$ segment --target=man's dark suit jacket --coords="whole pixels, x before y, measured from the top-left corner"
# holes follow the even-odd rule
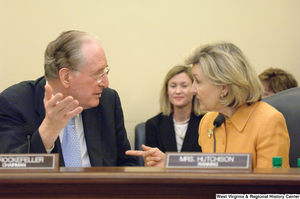
[[[173,115],[165,116],[161,113],[146,121],[146,145],[151,147],[155,147],[159,148],[163,152],[177,152],[176,134],[174,128]],[[200,121],[203,115],[197,116],[192,112],[185,137],[183,143],[182,147],[181,152],[201,152],[201,148],[198,143],[198,130]]]
[[[0,95],[0,153],[27,153],[28,149],[27,138],[23,131],[29,131],[24,129],[24,124],[30,125],[31,133],[31,146],[30,153],[47,153],[40,136],[38,130],[45,116],[45,110],[43,102],[45,92],[44,87],[46,82],[43,76],[35,81],[26,81],[12,86],[4,91]],[[123,113],[119,97],[116,91],[108,88],[105,88],[100,99],[100,104],[96,107],[82,111],[82,116],[84,131],[88,154],[91,162],[91,166],[136,166],[136,158],[134,157],[125,155],[125,151],[130,149],[130,145],[124,125]],[[60,141],[58,137],[55,143],[52,153],[59,153],[60,161],[60,166],[64,166]]]

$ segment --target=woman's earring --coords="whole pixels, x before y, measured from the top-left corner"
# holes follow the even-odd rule
[[[224,98],[224,94],[222,92],[221,94],[221,98]]]

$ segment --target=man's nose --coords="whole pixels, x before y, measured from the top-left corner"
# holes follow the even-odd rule
[[[109,85],[109,80],[107,74],[104,74],[102,77],[101,81],[99,85],[100,86],[104,86],[102,87],[107,88]]]

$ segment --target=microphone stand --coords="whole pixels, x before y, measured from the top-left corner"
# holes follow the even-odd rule
[[[214,153],[216,153],[216,141],[215,134],[216,124],[213,129],[213,133],[214,143]]]
[[[31,145],[30,147],[31,144],[30,139],[31,139],[31,135],[29,135],[31,134],[27,135],[28,149],[28,155],[30,152]]]
[[[27,138],[28,149],[27,150],[28,154],[30,153],[31,145],[31,140],[32,130],[30,125],[25,123],[24,125],[23,123],[22,130],[23,133]]]
[[[216,118],[213,123],[214,127],[213,130],[214,146],[214,153],[216,153],[216,145],[215,130],[216,128],[222,125],[223,122],[224,124],[225,118],[223,115],[219,114]]]

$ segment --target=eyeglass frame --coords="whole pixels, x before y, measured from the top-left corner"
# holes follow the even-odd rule
[[[73,71],[77,71],[85,74],[88,75],[93,78],[97,79],[98,84],[100,84],[102,80],[102,77],[106,74],[107,76],[110,70],[110,67],[107,65],[104,70],[105,70],[104,72],[98,75],[94,75],[81,71],[76,69],[72,69]]]

